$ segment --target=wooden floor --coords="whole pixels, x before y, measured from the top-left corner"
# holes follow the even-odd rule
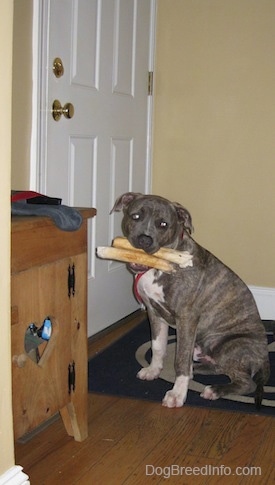
[[[29,476],[32,485],[55,484],[69,485],[78,484],[82,485],[163,483],[192,484],[224,484],[228,483],[243,484],[271,484],[275,482],[274,470],[275,456],[275,419],[271,417],[264,417],[212,410],[192,408],[187,406],[179,409],[167,409],[156,403],[93,394],[89,394],[89,438],[82,443],[78,443],[68,436],[59,417],[49,426],[24,444],[16,443],[16,464],[20,464]],[[137,324],[143,316],[138,313],[134,318],[89,343],[89,356],[95,354],[127,330]]]

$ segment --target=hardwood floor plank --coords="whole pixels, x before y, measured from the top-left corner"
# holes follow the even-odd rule
[[[58,463],[56,460],[55,450],[48,454],[47,461],[44,465],[40,464],[35,464],[31,469],[34,479],[39,473],[43,478],[43,483],[57,483],[70,483],[67,481],[77,479],[80,473],[83,474],[86,468],[90,468],[104,457],[105,453],[111,449],[112,452],[117,443],[136,423],[137,419],[142,419],[144,414],[137,401],[129,401],[126,407],[124,401],[114,398],[113,405],[108,407],[103,415],[99,415],[94,421],[89,423],[89,438],[82,443],[78,443],[73,440],[68,441],[60,451]],[[89,399],[96,399],[97,396],[90,395]],[[90,457],[87,463],[87,456]],[[77,467],[73,466],[76,462]]]
[[[263,432],[262,440],[261,443],[257,443],[257,452],[255,456],[255,460],[261,467],[262,471],[262,475],[268,478],[268,482],[265,482],[270,484],[275,483],[275,421],[274,419],[270,422],[270,426],[266,429],[267,428],[266,424],[267,424],[265,419],[265,433]]]
[[[111,470],[113,470],[117,480],[121,483],[126,479],[130,477],[135,469],[140,466],[153,450],[157,447],[160,454],[162,446],[167,450],[167,444],[164,439],[171,429],[179,428],[179,423],[186,432],[186,435],[200,426],[199,421],[195,427],[193,418],[184,415],[179,422],[179,413],[175,410],[167,414],[167,410],[157,403],[143,403],[143,413],[139,415],[134,427],[131,428],[116,444],[112,450],[108,453],[86,473],[78,483],[88,483],[92,476],[96,483],[100,480],[107,481]],[[176,435],[180,433],[175,431]]]

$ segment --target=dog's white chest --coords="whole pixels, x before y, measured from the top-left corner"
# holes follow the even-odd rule
[[[156,279],[156,270],[153,269],[149,270],[140,277],[137,285],[137,289],[139,294],[144,302],[149,300],[153,300],[157,303],[163,303],[165,300],[164,295],[163,286],[158,283]],[[159,270],[157,273],[160,274]]]

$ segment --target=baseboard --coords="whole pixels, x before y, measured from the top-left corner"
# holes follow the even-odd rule
[[[30,485],[29,477],[22,471],[23,469],[20,465],[15,465],[0,476],[0,485]]]
[[[249,286],[252,293],[256,302],[260,315],[263,320],[275,320],[275,288],[267,288],[263,287]]]

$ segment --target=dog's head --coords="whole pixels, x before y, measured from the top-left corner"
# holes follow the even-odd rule
[[[123,210],[124,216],[122,222],[122,230],[124,235],[134,247],[142,249],[151,255],[163,247],[167,247],[176,248],[184,230],[190,234],[192,231],[192,221],[190,213],[184,207],[177,203],[173,203],[163,197],[150,195],[145,195],[138,193],[129,192],[122,195],[117,199],[111,212]]]

